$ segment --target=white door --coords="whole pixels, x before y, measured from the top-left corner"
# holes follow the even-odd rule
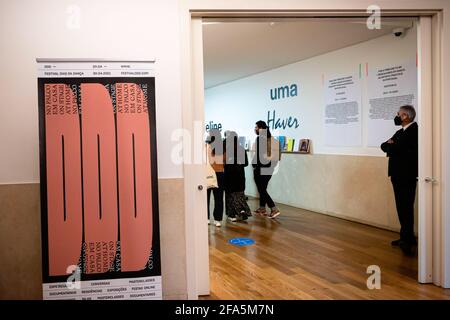
[[[191,22],[191,53],[192,65],[193,105],[191,134],[192,148],[193,153],[191,157],[194,163],[190,167],[189,172],[185,172],[190,178],[191,184],[187,187],[195,189],[194,199],[185,199],[192,203],[191,207],[193,211],[191,216],[194,218],[195,242],[195,255],[197,295],[209,295],[210,291],[209,270],[209,255],[206,192],[206,174],[204,142],[204,89],[203,66],[203,53],[202,22],[202,18],[193,18]]]
[[[418,55],[418,98],[419,152],[418,204],[418,232],[419,236],[418,249],[418,281],[422,283],[428,283],[433,281],[432,267],[433,257],[433,239],[432,235],[433,229],[433,203],[432,192],[434,180],[433,177],[433,149],[432,147],[433,121],[432,79],[432,66],[431,17],[420,17],[418,25],[417,41]]]

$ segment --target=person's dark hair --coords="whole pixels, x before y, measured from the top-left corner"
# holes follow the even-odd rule
[[[270,130],[265,121],[260,120],[256,122],[256,126],[261,129],[266,130],[267,134],[267,138],[271,138],[271,134]]]
[[[218,129],[211,129],[208,131],[208,135],[206,139],[206,143],[210,144],[214,142],[214,141],[218,141],[222,139],[222,135],[220,130]]]
[[[221,155],[223,154],[223,152],[222,135],[220,130],[218,129],[210,129],[208,133],[208,135],[206,139],[206,143],[210,145],[211,151],[212,156]]]
[[[227,131],[227,135],[223,143],[223,152],[226,153],[226,158],[225,160],[226,164],[245,164],[245,149],[242,148],[239,143],[239,137],[237,133],[233,131]]]
[[[408,118],[412,121],[414,120],[416,116],[416,112],[413,106],[409,105],[404,105],[400,107],[400,109],[405,111],[408,116]]]
[[[229,139],[233,139],[237,140],[238,138],[238,134],[234,131],[227,131],[227,135],[226,138]]]
[[[256,126],[259,128],[263,129],[267,129],[267,125],[265,121],[260,120],[256,122]]]
[[[261,120],[260,120],[256,122],[256,126],[260,129],[262,129],[266,131],[266,136],[262,138],[264,139],[262,140],[266,140],[266,145],[262,151],[268,155],[270,158],[271,154],[271,141],[272,136],[269,128],[265,122]],[[261,143],[260,136],[256,139],[258,139],[258,144],[259,144]],[[257,150],[261,150],[259,147],[261,146],[259,145]]]

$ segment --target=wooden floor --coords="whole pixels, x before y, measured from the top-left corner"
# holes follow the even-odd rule
[[[405,257],[400,249],[391,247],[390,241],[399,237],[396,233],[288,206],[279,205],[282,215],[273,220],[255,216],[244,222],[224,222],[221,228],[209,225],[211,295],[201,299],[450,299],[450,289],[445,290],[430,284],[422,285],[417,282],[417,257]],[[369,265],[378,265],[381,270],[381,289],[368,290],[366,283],[369,276],[366,272]],[[255,244],[244,247],[239,247],[229,244],[228,240],[236,237],[246,237],[255,240]],[[253,210],[257,204],[255,200],[250,200],[249,204]]]

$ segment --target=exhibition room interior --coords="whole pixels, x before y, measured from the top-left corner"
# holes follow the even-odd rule
[[[247,300],[450,300],[450,126],[450,72],[450,2],[446,0],[381,0],[375,7],[370,0],[288,0],[163,0],[108,1],[104,0],[0,0],[1,29],[0,90],[0,240],[0,300],[223,300],[197,303],[219,312],[218,305],[261,305]],[[235,148],[248,157],[248,163],[211,164],[211,158],[229,159]],[[267,169],[256,156],[263,146],[271,149],[259,159],[269,158],[276,167]],[[211,151],[211,133],[220,133],[221,150]]]
[[[255,122],[264,120],[280,146],[281,158],[267,188],[281,214],[273,219],[253,213],[258,207],[259,194],[255,183],[251,164],[245,168],[245,195],[253,215],[245,220],[231,221],[224,211],[220,226],[215,224],[213,195],[210,204],[210,223],[208,227],[210,292],[203,295],[205,299],[449,299],[450,291],[423,282],[419,273],[419,265],[426,257],[417,245],[411,254],[405,255],[400,248],[392,245],[391,241],[399,238],[400,226],[393,189],[388,173],[388,158],[379,146],[391,138],[400,127],[395,127],[394,120],[400,105],[418,105],[418,67],[420,55],[418,45],[418,18],[384,18],[380,28],[369,28],[366,19],[351,18],[247,19],[202,19],[204,85],[204,112],[205,136],[210,129],[220,129],[223,138],[230,131],[237,132],[239,144],[246,150],[250,163],[255,153]],[[419,183],[414,206],[414,232],[420,243],[419,214],[427,215],[425,206],[420,206],[422,187]],[[383,272],[383,290],[371,290],[368,279],[377,268]],[[420,153],[427,152],[419,146],[420,165],[427,161]],[[416,122],[420,123],[423,111],[417,109]],[[235,242],[243,239],[249,242],[240,244]]]

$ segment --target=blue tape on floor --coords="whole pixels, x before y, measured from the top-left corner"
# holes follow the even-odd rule
[[[239,246],[246,246],[254,244],[256,242],[252,239],[248,238],[232,238],[234,239],[230,239],[228,242],[231,244]]]

